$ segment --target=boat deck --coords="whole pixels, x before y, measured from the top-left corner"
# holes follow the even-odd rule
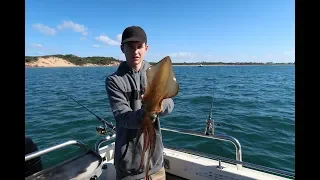
[[[111,161],[110,161],[104,164],[108,165],[107,166],[107,168],[103,170],[101,176],[100,175],[99,179],[112,180],[116,179],[115,174],[116,176],[116,173],[115,168],[113,164],[113,160]],[[170,173],[166,172],[166,180],[187,180],[187,179],[174,175]]]
[[[286,178],[250,169],[232,164],[227,163],[223,162],[220,169],[219,161],[202,157],[199,156],[177,151],[172,149],[165,148],[164,150],[165,156],[164,154],[166,177],[167,180],[184,180],[188,179],[203,180],[215,179],[224,180],[248,180],[259,179],[272,180],[289,180]],[[102,152],[99,154],[107,159],[104,163],[108,167],[103,170],[100,178],[108,180],[111,179],[115,179],[116,173],[113,163],[113,151],[112,146],[100,151]]]

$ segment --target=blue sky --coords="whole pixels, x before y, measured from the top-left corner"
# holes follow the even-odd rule
[[[145,57],[146,60],[156,62],[165,56],[170,55],[173,62],[199,62],[203,61],[220,62],[294,62],[295,40],[295,5],[293,0],[204,0],[200,1],[176,0],[164,0],[160,1],[144,0],[136,1],[76,0],[26,0],[25,45],[26,55],[34,56],[54,54],[72,54],[83,57],[90,56],[106,56],[124,60],[124,56],[120,50],[121,33],[127,26],[136,25],[143,27],[147,33],[149,49]]]

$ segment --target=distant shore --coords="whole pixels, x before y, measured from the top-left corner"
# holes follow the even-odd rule
[[[122,61],[116,59],[111,57],[86,57],[84,58],[72,55],[52,55],[48,56],[25,56],[25,68],[40,67],[103,67],[118,66]],[[200,67],[207,66],[257,66],[266,65],[270,66],[281,65],[295,65],[295,63],[274,63],[270,62],[266,63],[242,62],[228,63],[218,62],[199,62],[195,63],[173,63],[173,66],[196,66]],[[149,61],[151,65],[156,64],[156,62],[151,62]]]
[[[263,64],[245,65],[233,65],[229,64],[213,65],[205,65],[201,66],[197,65],[180,65],[174,64],[171,66],[176,66],[193,67],[197,67],[214,66],[283,66],[287,65],[289,66],[293,66],[296,64]],[[33,66],[25,65],[25,68],[43,68],[58,67],[62,67],[60,68],[67,67],[116,67],[119,65],[80,65],[70,66],[66,66],[58,65],[60,66],[55,65],[47,66],[38,66],[40,65]]]
[[[293,66],[296,64],[240,64],[242,65],[238,64],[220,64],[202,65],[203,66],[195,65],[189,65],[173,64],[172,66],[190,67],[194,67],[219,66],[285,66],[285,65],[289,66]],[[25,65],[25,68],[47,68],[62,67],[60,68],[67,67],[102,67],[115,67],[119,66],[115,64],[107,65],[92,65],[88,64],[82,65],[73,65],[75,66],[68,65],[64,65],[58,64],[60,65],[53,65],[47,66],[35,65],[31,66],[29,65]]]
[[[212,66],[278,66],[282,65],[280,66],[287,65],[294,65],[296,64],[283,63],[279,64],[281,63],[277,64],[213,64],[198,66],[200,65],[185,65],[177,64],[173,64],[173,66],[192,66],[197,67]]]

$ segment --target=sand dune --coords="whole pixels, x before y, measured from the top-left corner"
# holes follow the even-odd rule
[[[56,57],[49,57],[47,58],[39,57],[37,61],[30,62],[26,62],[25,65],[27,67],[75,67],[79,66],[72,63],[64,59],[63,59]],[[99,65],[88,63],[80,66],[101,66]],[[117,66],[120,64],[116,62],[109,65],[105,65],[108,66]]]
[[[37,61],[26,63],[24,64],[28,67],[71,67],[76,66],[75,64],[71,63],[70,62],[60,58],[54,57],[45,58],[40,57]]]

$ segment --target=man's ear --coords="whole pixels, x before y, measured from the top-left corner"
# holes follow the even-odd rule
[[[122,43],[120,46],[121,51],[124,53],[124,47]]]
[[[145,45],[145,50],[148,51],[149,46],[146,44]]]

